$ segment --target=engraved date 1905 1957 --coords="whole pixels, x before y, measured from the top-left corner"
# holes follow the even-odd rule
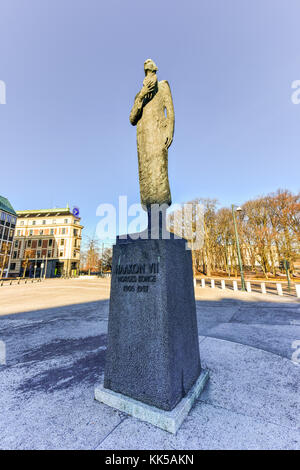
[[[142,264],[118,265],[115,270],[117,275],[118,282],[122,283],[126,283],[128,285],[123,285],[123,292],[149,292],[149,283],[156,283],[157,277],[158,272],[159,274],[159,263],[152,263],[148,265]],[[139,286],[134,284],[139,283]],[[141,282],[144,285],[140,285]],[[147,283],[146,285],[143,283]]]

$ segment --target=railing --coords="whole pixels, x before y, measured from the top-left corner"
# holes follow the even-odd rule
[[[295,296],[300,299],[300,283],[291,283],[290,288],[287,282],[283,282],[269,281],[262,282],[254,280],[246,280],[246,291],[250,293],[251,292],[266,294],[275,294],[281,296],[285,295],[290,296]],[[241,281],[235,279],[233,280],[217,278],[204,278],[198,279],[194,278],[194,287],[199,286],[202,288],[208,287],[213,288],[219,287],[223,290],[227,289],[235,291],[241,290]]]
[[[0,281],[0,287],[4,286],[13,285],[18,285],[22,284],[33,283],[41,282],[45,279],[41,278],[21,278],[9,279],[5,278]]]

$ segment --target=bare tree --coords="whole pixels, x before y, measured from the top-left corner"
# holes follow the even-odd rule
[[[81,256],[82,264],[82,268],[87,271],[88,271],[89,276],[91,272],[98,272],[99,264],[99,242],[96,238],[92,237],[87,237],[87,242],[86,247],[87,248],[82,250],[82,258]]]
[[[237,225],[243,264],[246,270],[257,273],[261,270],[267,279],[270,275],[276,276],[281,260],[286,259],[290,264],[293,273],[295,261],[300,260],[300,194],[294,194],[287,190],[279,190],[274,193],[247,201],[243,204],[242,210],[237,216]],[[231,209],[225,207],[217,210],[217,199],[199,198],[189,202],[192,208],[189,215],[192,228],[191,234],[186,234],[183,228],[187,221],[183,217],[183,213],[181,209],[173,212],[169,217],[170,230],[176,233],[176,228],[180,227],[182,235],[191,242],[192,249],[197,223],[197,214],[194,208],[198,204],[202,204],[204,212],[202,220],[203,246],[199,248],[193,249],[193,264],[195,271],[201,272],[209,276],[214,272],[226,272],[228,276],[233,274],[237,275],[239,270],[234,227]]]
[[[110,247],[105,249],[104,249],[100,260],[102,264],[102,270],[107,272],[111,271],[112,267],[112,248]]]

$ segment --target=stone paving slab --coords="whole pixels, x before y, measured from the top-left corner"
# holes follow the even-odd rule
[[[241,414],[204,403],[198,402],[178,432],[176,437],[133,418],[127,418],[96,448],[100,450],[128,449],[139,450],[150,450],[154,449],[165,450],[179,449],[190,450],[248,449],[253,450],[265,449],[269,450],[276,449],[300,449],[300,433],[292,430]]]
[[[199,333],[210,337],[222,339],[250,346],[270,352],[291,360],[294,349],[291,347],[296,338],[300,338],[300,325],[294,324],[287,325],[245,324],[244,323],[236,324],[232,328],[232,323],[220,323],[216,325],[208,326],[201,324],[201,319],[198,323],[199,327]]]
[[[86,387],[80,387],[80,393],[75,393],[71,390],[67,393],[65,389],[59,391],[46,393],[43,391],[35,392],[29,396],[13,396],[9,407],[5,403],[1,402],[0,441],[0,449],[95,449],[109,433],[124,419],[123,415],[115,410],[95,402],[93,398],[93,389]],[[5,411],[1,407],[5,405]]]
[[[300,339],[299,324],[299,302],[258,294],[223,292],[218,289],[196,289],[198,323],[200,339],[200,351],[203,365],[210,369],[210,379],[201,397],[175,437],[94,400],[94,385],[102,380],[106,348],[109,281],[47,280],[41,289],[39,284],[23,286],[18,292],[19,285],[0,288],[0,339],[6,343],[7,355],[6,365],[0,365],[0,449],[135,449],[139,448],[168,449],[226,449],[231,448],[300,449],[300,416],[299,399],[300,365],[291,362],[292,342]],[[11,293],[9,301],[7,295],[9,288]],[[40,307],[36,308],[35,297]]]
[[[176,438],[168,436],[163,432],[132,418],[126,420],[97,448],[102,449],[249,449],[300,449],[300,410],[299,395],[300,369],[287,360],[280,364],[281,358],[270,353],[227,341],[205,338],[200,343],[200,352],[204,362],[209,366],[212,384],[208,383],[200,399],[178,432]],[[278,377],[274,380],[274,370],[278,370]],[[219,365],[221,357],[223,363]]]
[[[200,345],[200,352],[203,364],[210,370],[210,379],[201,397],[203,402],[255,418],[259,418],[267,422],[272,423],[295,430],[300,431],[300,367],[289,360],[263,350],[224,340],[212,338],[206,338]]]

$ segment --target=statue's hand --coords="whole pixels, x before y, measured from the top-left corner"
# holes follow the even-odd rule
[[[143,86],[139,94],[139,98],[143,100],[148,93],[148,89],[144,86]]]
[[[173,139],[172,133],[170,132],[169,132],[166,137],[165,144],[165,145],[168,149],[172,143]]]
[[[146,77],[143,82],[143,86],[140,92],[140,98],[142,99],[146,97],[149,94],[153,92],[154,92],[155,88],[156,88],[157,80]]]
[[[145,87],[146,88],[148,93],[150,93],[154,91],[157,84],[157,76],[151,77],[146,76],[143,82],[143,87]]]

